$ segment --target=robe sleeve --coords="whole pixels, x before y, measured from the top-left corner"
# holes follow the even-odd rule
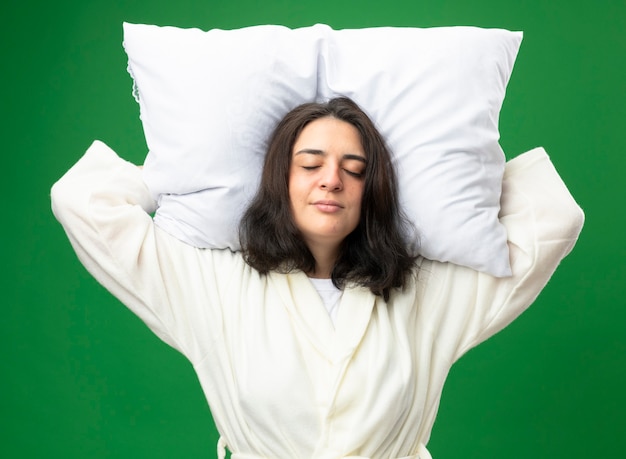
[[[544,150],[538,148],[517,157],[507,163],[504,175],[500,219],[507,229],[512,277],[498,278],[463,267],[442,263],[426,264],[422,266],[426,281],[423,303],[432,332],[440,346],[447,348],[451,361],[455,361],[471,348],[495,334],[513,321],[533,302],[547,283],[561,261],[572,249],[583,226],[584,214],[567,189]]]
[[[51,188],[52,210],[63,227],[79,259],[91,274],[144,322],[161,339],[193,360],[205,352],[194,338],[200,334],[206,338],[219,333],[220,312],[218,307],[220,295],[219,282],[208,275],[218,271],[211,269],[211,263],[217,263],[210,251],[205,251],[188,246],[155,227],[150,215],[155,209],[155,203],[142,179],[142,172],[138,167],[122,159],[103,143],[95,141],[79,161]],[[228,271],[228,266],[222,266],[222,272]]]

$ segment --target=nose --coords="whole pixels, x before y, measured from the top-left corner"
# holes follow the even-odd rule
[[[343,187],[343,183],[341,179],[339,167],[331,166],[332,167],[327,167],[325,172],[322,177],[320,183],[320,187],[325,190],[332,191],[340,191]]]

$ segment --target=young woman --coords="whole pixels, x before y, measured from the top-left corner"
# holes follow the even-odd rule
[[[395,174],[385,142],[365,113],[348,98],[338,98],[323,104],[306,104],[296,108],[281,121],[270,140],[259,191],[241,223],[241,238],[247,263],[262,273],[278,270],[284,272],[302,270],[311,277],[332,279],[334,285],[341,288],[347,281],[365,286],[374,293],[388,299],[391,289],[404,286],[416,259],[409,254],[403,236],[406,224],[399,209]]]
[[[449,367],[465,352],[503,328],[532,303],[561,260],[573,248],[584,217],[544,153],[537,149],[508,162],[504,179],[501,218],[508,231],[513,276],[499,279],[464,267],[412,257],[407,251],[393,168],[383,141],[366,115],[350,100],[339,98],[324,104],[308,104],[297,108],[280,123],[271,140],[258,194],[240,224],[243,253],[192,248],[155,227],[149,214],[155,206],[137,168],[97,141],[52,189],[53,209],[85,267],[165,341],[183,353],[195,367],[222,439],[217,450],[223,458],[226,443],[235,458],[430,458],[426,448]]]

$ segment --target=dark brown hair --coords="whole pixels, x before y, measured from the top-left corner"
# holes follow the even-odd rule
[[[415,257],[410,254],[405,239],[407,221],[400,210],[396,178],[390,154],[381,135],[367,115],[350,99],[341,96],[324,103],[308,103],[297,107],[286,115],[276,128],[270,139],[258,192],[242,218],[240,229],[240,237],[244,258],[248,264],[263,274],[273,270],[285,273],[295,270],[310,272],[315,268],[315,261],[293,220],[289,198],[288,180],[293,147],[299,135],[307,124],[320,118],[331,117],[350,123],[358,130],[368,164],[365,170],[364,187],[360,220],[358,226],[344,241],[332,272],[333,284],[342,289],[348,282],[368,287],[375,295],[381,295],[388,301],[391,289],[404,287],[414,265]]]

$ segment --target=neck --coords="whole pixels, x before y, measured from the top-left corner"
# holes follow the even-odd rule
[[[310,245],[309,248],[315,260],[315,269],[311,272],[307,272],[307,276],[315,278],[331,278],[332,271],[338,256],[339,248],[338,246],[330,247],[323,245]]]

